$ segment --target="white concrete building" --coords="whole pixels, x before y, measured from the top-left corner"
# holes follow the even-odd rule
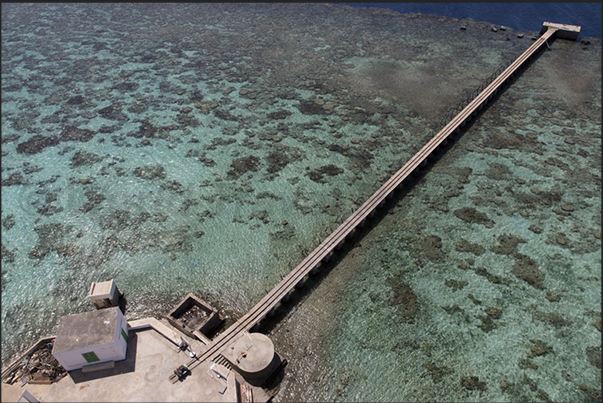
[[[86,366],[105,362],[125,360],[126,356],[128,335],[128,324],[119,307],[113,307],[74,315],[64,316],[60,320],[52,354],[67,371],[80,369]]]

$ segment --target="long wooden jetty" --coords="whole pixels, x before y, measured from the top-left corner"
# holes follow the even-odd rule
[[[219,357],[221,351],[238,338],[241,333],[249,330],[270,314],[279,302],[288,300],[289,294],[295,286],[302,285],[306,275],[317,270],[320,263],[328,260],[335,249],[339,249],[347,237],[351,237],[356,229],[363,226],[367,218],[373,216],[377,208],[383,206],[386,198],[392,197],[394,192],[412,172],[421,165],[425,165],[426,161],[451,134],[456,133],[494,97],[502,86],[515,76],[519,69],[539,51],[555,34],[560,33],[559,37],[573,39],[578,37],[580,27],[545,22],[539,38],[480,93],[397,172],[390,177],[376,192],[281,281],[247,313],[212,341],[207,350],[191,361],[187,366],[191,369],[200,363],[209,359],[214,360]]]

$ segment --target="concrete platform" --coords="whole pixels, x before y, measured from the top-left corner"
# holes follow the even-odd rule
[[[227,377],[218,376],[211,368],[214,363],[207,361],[194,368],[189,376],[181,382],[172,383],[169,378],[177,367],[190,362],[191,358],[188,353],[180,352],[174,342],[152,328],[147,328],[130,331],[126,359],[115,363],[114,367],[84,374],[81,370],[75,370],[55,384],[47,385],[31,385],[17,386],[3,385],[3,391],[9,392],[6,400],[3,393],[2,401],[10,401],[10,397],[20,396],[19,390],[27,390],[41,402],[143,402],[217,402],[236,401],[235,389],[237,384],[248,385],[236,371],[221,371]],[[182,336],[197,354],[201,353],[205,345],[182,334],[168,324],[164,324],[177,339]],[[264,402],[269,400],[269,396],[263,389],[249,385],[252,389],[253,401]]]

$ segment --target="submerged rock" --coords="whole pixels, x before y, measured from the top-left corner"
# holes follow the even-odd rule
[[[4,261],[9,262],[9,263],[14,261],[15,257],[15,253],[16,249],[12,251],[8,249],[2,243],[1,248],[1,260]]]
[[[25,142],[21,143],[17,146],[17,152],[24,154],[36,154],[40,152],[45,148],[59,144],[59,138],[54,136],[50,137],[39,135],[35,135]]]
[[[60,135],[60,141],[77,141],[86,142],[90,140],[94,137],[96,133],[90,130],[86,129],[82,129],[72,126],[66,126]]]
[[[601,369],[601,348],[600,346],[598,347],[590,347],[586,349],[586,355],[590,364],[600,369]]]
[[[165,179],[166,176],[164,171],[164,167],[160,165],[153,165],[155,166],[138,167],[134,169],[134,175],[142,179],[152,180],[157,179]]]
[[[477,256],[481,255],[485,252],[485,248],[482,246],[478,244],[473,244],[464,239],[460,238],[462,239],[456,244],[455,248],[457,251],[464,252],[470,252]]]
[[[2,186],[8,186],[26,184],[28,183],[25,179],[21,174],[20,172],[16,172],[12,174],[8,178],[2,181]]]
[[[1,137],[1,142],[2,144],[6,143],[10,143],[18,140],[21,137],[18,135],[7,135]]]
[[[70,105],[79,105],[83,103],[84,103],[85,99],[84,96],[80,95],[76,96],[75,96],[69,99],[66,103]]]
[[[440,237],[435,235],[431,235],[426,237],[419,242],[419,249],[429,260],[433,261],[441,259],[443,257],[443,253],[441,250],[442,245],[442,241]]]
[[[344,172],[344,170],[332,164],[328,164],[330,165],[323,166],[317,170],[309,172],[308,175],[310,179],[316,182],[324,183],[323,174],[326,174],[330,176],[334,176],[340,174]]]
[[[272,120],[284,119],[290,116],[292,113],[288,111],[284,110],[282,110],[278,111],[269,113],[267,117]]]
[[[31,249],[28,255],[29,259],[42,259],[60,244],[63,237],[72,230],[72,226],[65,226],[60,223],[53,223],[35,227],[34,230],[39,237],[39,243]]]
[[[13,215],[9,215],[4,219],[2,221],[2,225],[5,229],[7,231],[11,229],[15,224],[14,216]]]
[[[516,252],[516,248],[519,243],[527,243],[524,239],[520,237],[512,235],[503,235],[498,237],[499,245],[492,248],[492,251],[498,254],[508,255]]]
[[[395,276],[388,279],[387,282],[391,289],[391,294],[387,301],[389,305],[397,307],[399,316],[405,321],[412,324],[419,309],[416,295],[410,287],[401,281],[400,277]]]
[[[107,119],[114,120],[118,120],[127,121],[128,119],[122,112],[120,106],[114,104],[98,110],[98,113],[103,117]]]
[[[73,156],[71,161],[71,165],[73,168],[81,166],[91,166],[95,163],[100,162],[104,159],[96,154],[86,152],[82,150],[78,150]]]
[[[233,169],[228,172],[229,178],[237,178],[247,172],[253,172],[257,171],[260,163],[260,158],[252,155],[250,156],[236,159],[232,162],[231,166]]]
[[[312,115],[313,114],[322,114],[326,113],[323,107],[320,105],[312,101],[308,101],[302,100],[299,105],[295,106],[299,109],[300,113]]]
[[[460,380],[460,382],[461,386],[462,386],[468,390],[486,390],[486,383],[482,381],[479,381],[479,377],[473,376],[468,376],[470,377],[465,377]]]
[[[466,222],[480,224],[484,225],[489,228],[493,227],[494,222],[484,213],[480,212],[472,207],[465,207],[454,211],[454,215],[459,218]]]
[[[511,271],[516,277],[526,282],[534,287],[538,289],[544,288],[542,283],[545,277],[545,273],[538,269],[536,264],[530,257],[518,253],[514,255],[516,261]]]

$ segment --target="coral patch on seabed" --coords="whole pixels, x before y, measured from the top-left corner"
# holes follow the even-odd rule
[[[40,135],[35,135],[25,142],[18,145],[16,151],[19,153],[31,155],[32,154],[36,154],[42,152],[44,148],[54,146],[59,144],[59,138],[55,137],[48,137]]]

